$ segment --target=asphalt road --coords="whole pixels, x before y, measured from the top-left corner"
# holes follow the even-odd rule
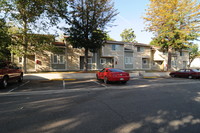
[[[160,78],[156,79],[134,79],[130,81],[125,85],[117,83],[105,84],[94,79],[88,80],[80,80],[68,81],[64,80],[52,81],[43,80],[25,81],[20,84],[13,83],[9,85],[7,89],[0,89],[0,133],[38,133],[42,132],[51,133],[199,133],[200,129],[200,79],[190,79],[168,78],[169,79]]]

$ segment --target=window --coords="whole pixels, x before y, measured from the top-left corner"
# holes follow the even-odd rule
[[[102,58],[100,60],[100,64],[106,64],[106,59]]]
[[[88,64],[92,64],[92,58],[88,58]]]
[[[167,51],[163,51],[163,55],[167,55]]]
[[[177,66],[177,62],[175,61],[171,61],[172,66],[176,67]]]
[[[190,73],[188,72],[192,71],[190,69],[186,69],[186,72]]]
[[[125,57],[125,64],[133,64],[133,58],[131,57]]]
[[[185,72],[185,69],[180,69],[179,72]]]
[[[137,47],[137,52],[144,52],[144,47]]]
[[[144,58],[142,60],[143,65],[147,65],[148,63],[148,59]]]
[[[172,57],[171,65],[174,67],[178,66],[177,65],[177,58],[176,57]]]
[[[53,63],[56,64],[58,63],[58,57],[59,56],[55,55],[53,57]]]
[[[112,72],[125,72],[123,70],[117,69],[108,69]]]
[[[180,51],[180,56],[184,56],[184,52]]]
[[[53,64],[64,64],[65,63],[65,59],[63,55],[53,55]]]
[[[112,50],[115,51],[119,51],[120,49],[120,45],[112,45]]]
[[[59,63],[62,64],[64,64],[64,56],[60,55],[60,59]]]
[[[22,57],[19,57],[18,60],[19,63],[22,63]]]

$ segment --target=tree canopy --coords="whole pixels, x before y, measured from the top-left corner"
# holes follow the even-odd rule
[[[150,0],[150,3],[146,13],[146,17],[143,18],[146,20],[147,26],[147,30],[153,32],[155,36],[152,43],[155,45],[161,46],[163,48],[168,49],[168,68],[171,69],[171,55],[172,49],[179,49],[179,50],[188,48],[192,41],[198,38],[200,34],[200,5],[198,1],[196,0]]]
[[[67,34],[68,36],[67,41],[71,43],[74,48],[84,48],[85,50],[85,56],[84,60],[85,64],[85,69],[87,72],[88,66],[88,52],[90,51],[94,52],[101,48],[105,42],[107,38],[107,36],[105,30],[106,26],[108,26],[115,19],[113,19],[117,14],[117,13],[113,6],[115,6],[110,2],[112,1],[102,0],[70,0],[69,4],[70,8],[68,15],[68,19],[66,19],[66,21],[70,27],[66,29]]]
[[[31,37],[30,36],[36,28],[48,28],[46,24],[55,24],[59,21],[59,17],[66,17],[67,11],[67,0],[56,0],[58,1],[52,0],[7,0],[6,6],[9,11],[9,20],[13,22],[18,27],[22,30],[21,34],[22,38],[20,36],[21,42],[21,43],[16,44],[22,46],[17,48],[20,48],[18,52],[17,49],[13,50],[17,53],[20,51],[22,51],[24,59],[23,66],[24,72],[26,72],[26,58],[28,54],[28,49],[30,45],[31,41]],[[42,18],[46,18],[46,21],[42,21],[37,22]],[[20,40],[18,40],[14,42],[18,42]],[[13,47],[11,48],[15,48],[17,47]]]
[[[192,62],[196,57],[200,56],[200,53],[198,44],[193,44],[190,46],[189,59],[189,66],[188,64],[189,68]]]
[[[130,42],[134,43],[135,41],[136,36],[132,28],[128,29],[124,29],[124,30],[120,35],[122,39],[122,41],[126,42]]]
[[[9,28],[6,24],[5,20],[2,18],[0,18],[0,60],[9,60],[10,56],[10,52],[8,48],[8,47],[11,43],[11,39],[9,34],[8,32],[8,28]]]

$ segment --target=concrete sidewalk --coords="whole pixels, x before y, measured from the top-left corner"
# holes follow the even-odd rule
[[[53,73],[36,73],[28,74],[24,74],[24,79],[27,80],[46,80],[63,79],[92,79],[96,78],[96,73],[75,73],[59,72],[55,72]],[[142,72],[143,73],[139,72],[133,72],[135,73],[130,73],[130,77],[133,78],[152,78],[165,77],[169,77],[169,72],[148,72],[150,73]]]

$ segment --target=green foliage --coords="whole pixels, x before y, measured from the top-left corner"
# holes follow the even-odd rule
[[[171,50],[174,49],[186,49],[192,44],[191,41],[193,41],[197,39],[200,35],[199,21],[200,19],[200,5],[198,1],[196,0],[150,0],[149,8],[147,10],[146,17],[143,18],[147,21],[147,30],[153,32],[155,36],[152,41],[151,44],[160,46],[163,48],[168,50],[168,67],[170,70],[171,66]]]
[[[189,48],[187,47],[191,44],[190,42],[198,38],[200,30],[199,25],[200,15],[199,17],[200,11],[200,7],[199,3],[195,0],[178,0],[172,1],[160,0],[154,1],[156,0],[151,0],[151,2],[146,14],[147,16],[143,18],[148,22],[147,25],[147,29],[148,31],[152,31],[155,35],[155,37],[152,43],[156,45],[162,46],[164,48],[172,47],[173,48],[178,49],[182,49]]]
[[[24,56],[25,54],[29,55],[31,54],[40,53],[46,50],[47,51],[51,51],[55,50],[55,46],[52,44],[55,40],[53,35],[49,35],[35,34],[27,34],[28,44],[27,43],[28,47],[28,48],[26,52],[26,54],[22,46],[21,45],[23,42],[23,34],[16,34],[12,36],[13,42],[13,44],[9,46],[10,51],[18,56]]]
[[[111,41],[117,41],[115,39],[111,38],[109,34],[105,35],[107,36],[106,39],[106,40]]]
[[[11,41],[10,37],[8,33],[8,26],[7,28],[6,23],[4,19],[2,17],[0,20],[0,60],[8,60],[10,57],[10,53],[8,49],[8,47],[11,43]]]
[[[135,42],[136,35],[135,34],[132,28],[128,29],[125,29],[120,35],[122,39],[122,41],[127,42],[133,42],[131,43]]]
[[[10,21],[15,22],[15,23],[19,29],[23,29],[21,31],[21,35],[15,38],[15,44],[10,47],[13,53],[20,54],[24,56],[24,60],[23,65],[24,72],[26,72],[26,57],[29,53],[31,50],[36,51],[40,48],[40,50],[44,50],[48,47],[46,47],[44,42],[43,41],[46,41],[46,38],[39,36],[40,39],[44,39],[42,42],[40,40],[36,39],[34,43],[40,47],[33,47],[29,45],[33,42],[32,38],[37,38],[34,34],[30,34],[33,33],[33,28],[35,32],[37,28],[48,29],[48,25],[53,25],[59,22],[59,17],[66,17],[67,10],[67,1],[69,0],[7,0],[7,8],[5,9],[9,9],[9,17]],[[45,19],[38,24],[38,20],[42,18],[45,18]],[[46,18],[49,18],[48,21]],[[35,48],[34,50],[32,49]]]
[[[190,49],[189,56],[189,68],[192,62],[196,57],[200,56],[200,53],[198,44],[192,44],[189,49]]]
[[[66,31],[68,35],[67,41],[69,41],[71,45],[75,48],[84,48],[85,50],[85,61],[86,59],[85,65],[86,71],[87,69],[87,64],[88,50],[92,51],[92,52],[96,51],[102,47],[107,38],[106,32],[104,31],[106,26],[115,19],[112,18],[117,15],[116,11],[113,7],[113,3],[109,1],[105,0],[70,0],[69,4],[70,8],[70,10],[68,14],[69,19],[65,19],[70,27],[66,29]]]

